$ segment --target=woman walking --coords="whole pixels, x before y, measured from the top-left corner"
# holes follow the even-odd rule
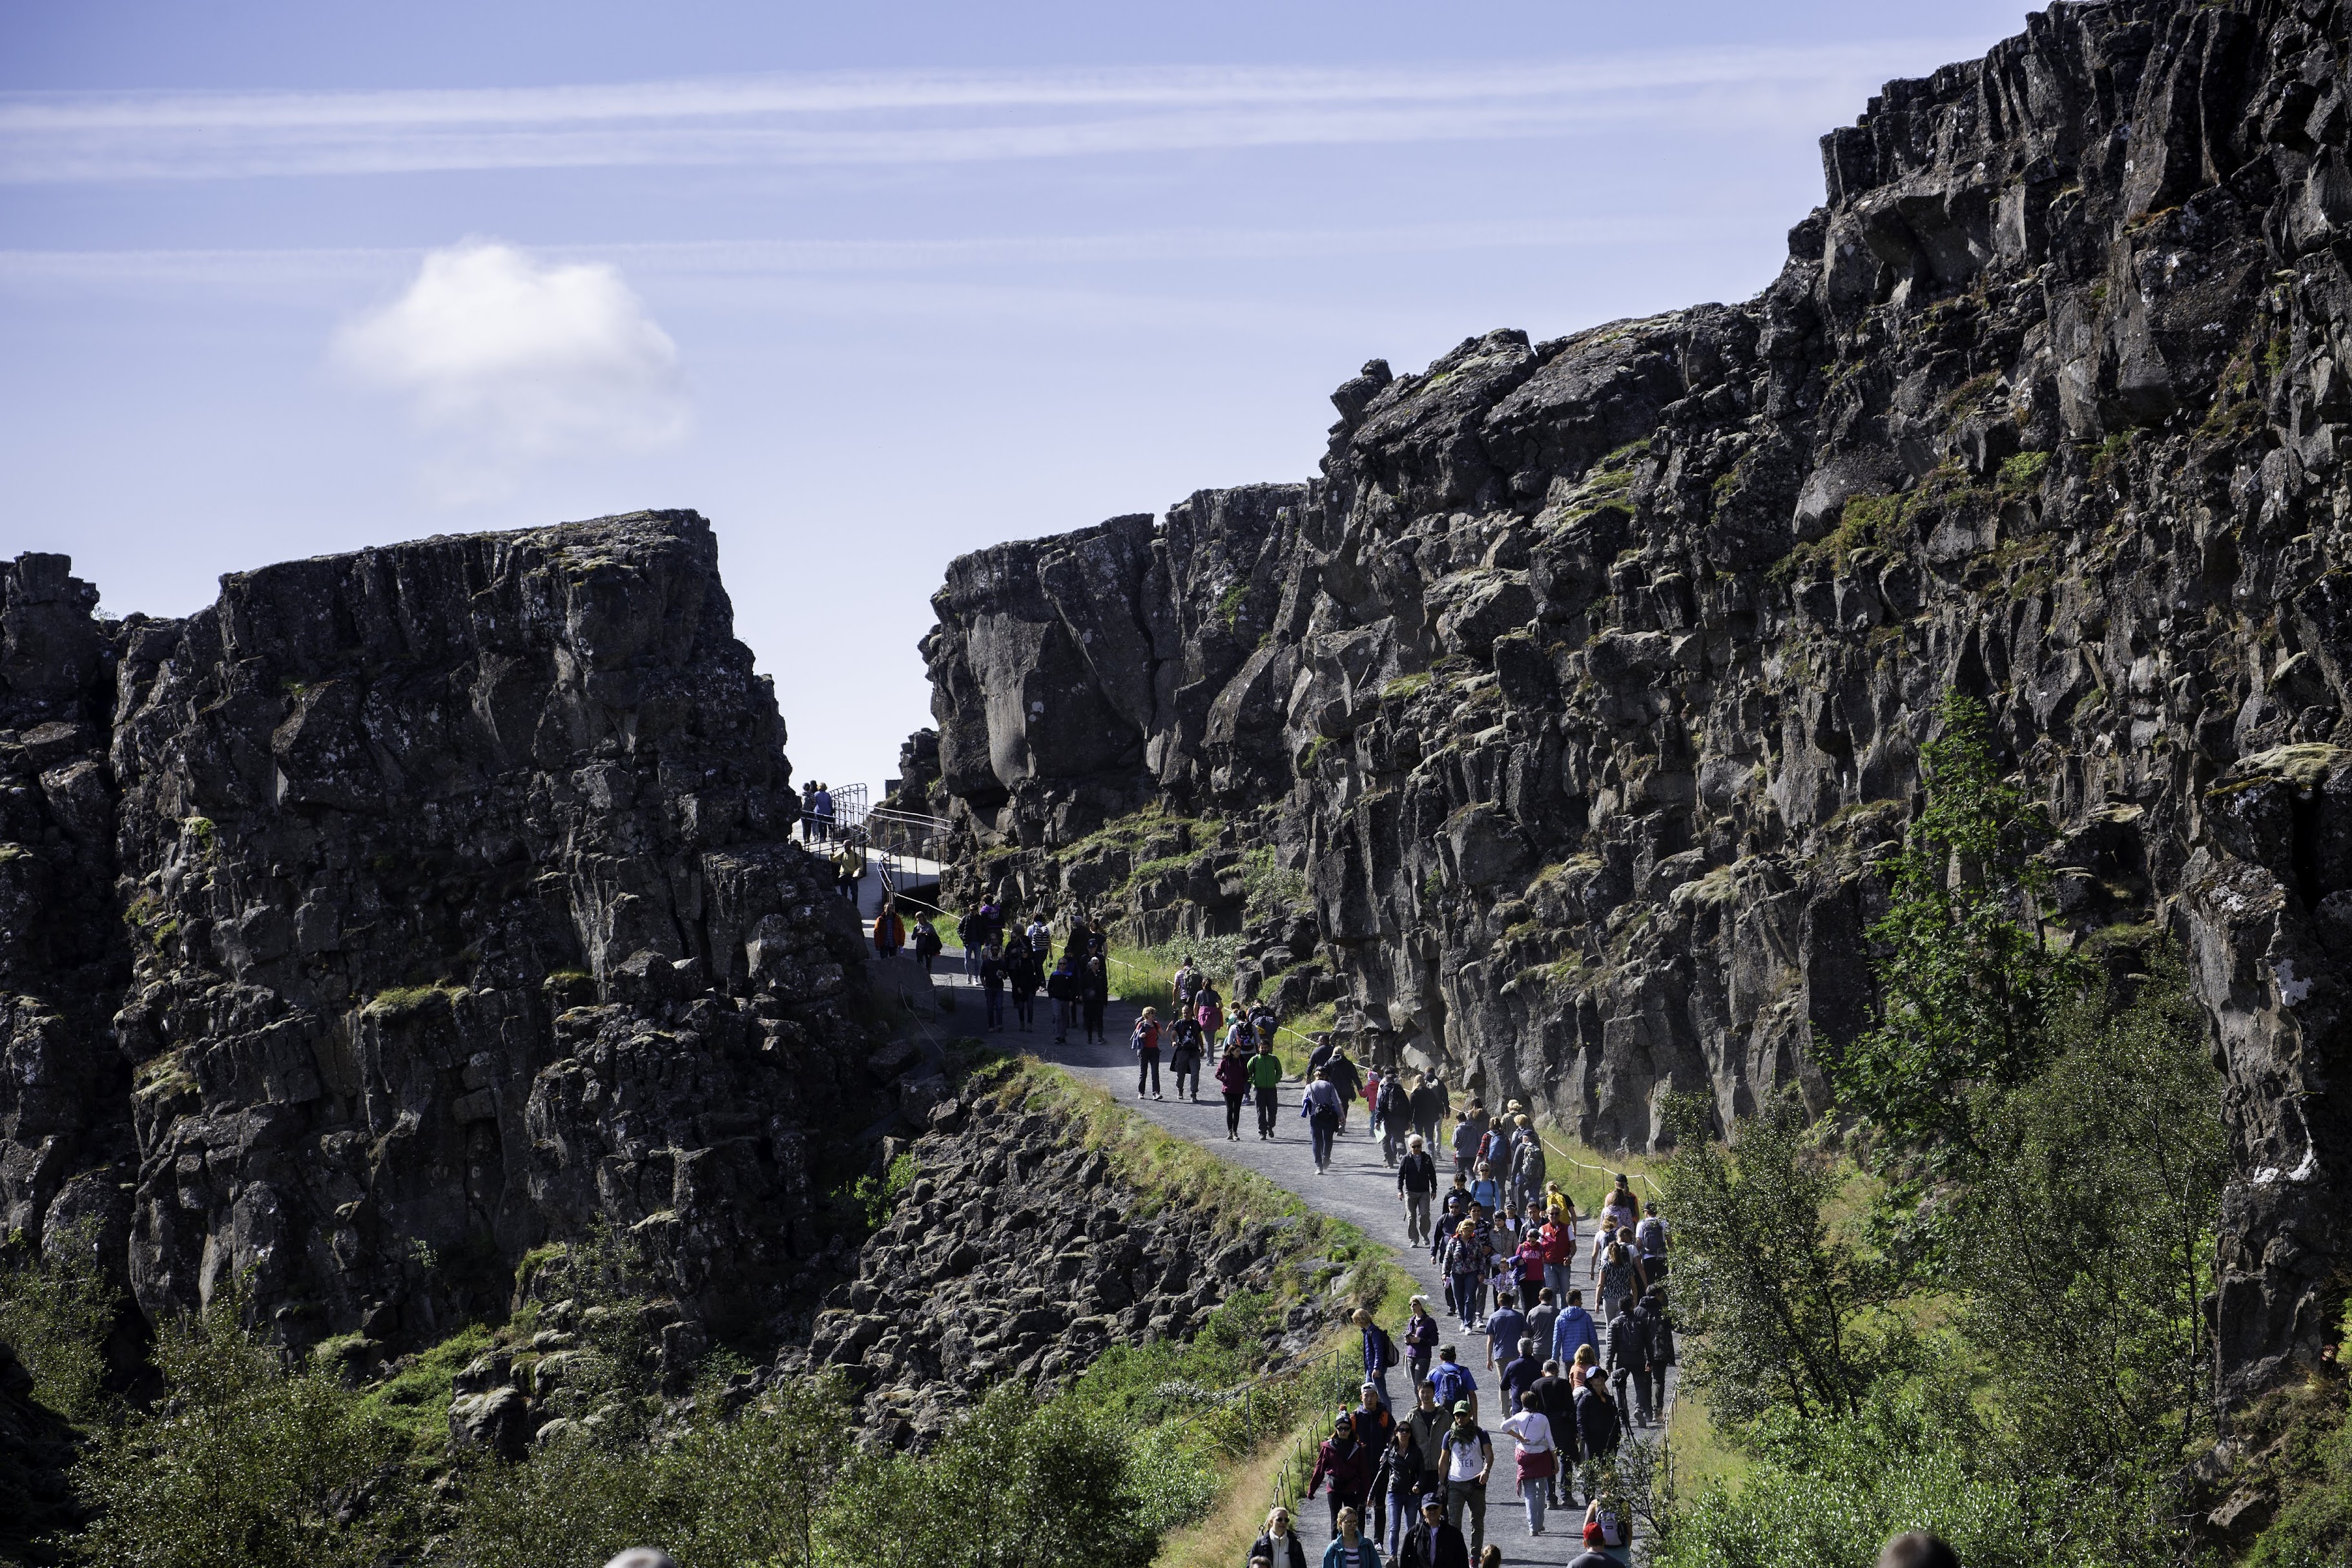
[[[1545,1535],[1546,1510],[1552,1479],[1558,1469],[1558,1454],[1549,1418],[1539,1407],[1539,1396],[1531,1390],[1522,1392],[1519,1410],[1502,1423],[1503,1429],[1513,1436],[1517,1446],[1516,1457],[1517,1489],[1526,1508],[1530,1535]]]
[[[1139,1100],[1146,1098],[1146,1087],[1149,1086],[1149,1099],[1162,1100],[1160,1077],[1160,1026],[1156,1007],[1145,1007],[1139,1018],[1131,1036],[1130,1046],[1138,1060],[1139,1073],[1137,1096]]]
[[[1360,1521],[1360,1510],[1370,1485],[1376,1455],[1357,1438],[1352,1417],[1344,1411],[1334,1419],[1332,1436],[1322,1444],[1304,1495],[1311,1500],[1319,1485],[1328,1480],[1328,1498],[1333,1532],[1338,1534],[1342,1516],[1352,1515]]]
[[[1226,1104],[1227,1141],[1240,1141],[1239,1130],[1243,1106],[1250,1088],[1248,1063],[1237,1039],[1229,1039],[1214,1071]]]
[[[1286,1509],[1276,1507],[1267,1514],[1265,1531],[1250,1548],[1252,1560],[1264,1559],[1274,1568],[1307,1568],[1306,1552],[1295,1531],[1291,1514]]]
[[[1382,1558],[1378,1546],[1362,1537],[1360,1509],[1352,1506],[1339,1509],[1336,1516],[1334,1539],[1328,1543],[1320,1568],[1382,1568]]]
[[[1069,1031],[1076,1020],[1081,978],[1076,971],[1070,955],[1066,951],[1045,982],[1046,995],[1055,1003],[1055,1045],[1066,1044]]]
[[[921,964],[927,976],[932,974],[934,963],[943,949],[943,942],[928,911],[918,914],[913,930],[913,948],[916,958]]]
[[[1201,1062],[1202,1052],[1201,1029],[1192,1016],[1185,1015],[1177,1016],[1172,1026],[1172,1044],[1170,1059],[1179,1101],[1188,1099],[1194,1104],[1200,1101]]]
[[[1007,976],[1003,955],[992,939],[982,952],[980,966],[980,979],[983,990],[988,1030],[1001,1032],[1003,1026],[1005,986]]]
[[[905,943],[905,925],[896,908],[894,900],[886,897],[882,903],[874,922],[872,936],[879,958],[886,961],[895,958]]]

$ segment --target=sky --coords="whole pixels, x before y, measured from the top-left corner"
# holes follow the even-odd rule
[[[798,776],[881,784],[929,703],[918,645],[948,561],[972,549],[1167,507],[1198,489],[1309,477],[1325,447],[1329,391],[1374,356],[1413,370],[1466,337],[1513,325],[1541,341],[1610,320],[1756,293],[1780,268],[1788,228],[1822,199],[1818,136],[1853,119],[1880,83],[1978,54],[2022,25],[2023,6],[1975,0],[1689,0],[1669,6],[1542,0],[813,5],[794,0],[0,0],[0,552],[64,551],[113,613],[186,614],[212,601],[221,574],[373,544],[669,506],[710,518],[740,635],[775,681]]]

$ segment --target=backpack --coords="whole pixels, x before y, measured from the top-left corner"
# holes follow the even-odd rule
[[[1431,1384],[1436,1403],[1441,1409],[1448,1411],[1469,1392],[1467,1375],[1463,1369],[1452,1363],[1440,1363],[1431,1375]]]
[[[1643,1219],[1635,1230],[1636,1249],[1645,1258],[1663,1256],[1665,1250],[1666,1236],[1664,1224],[1659,1216],[1652,1215]]]
[[[1383,1366],[1396,1365],[1400,1358],[1397,1345],[1389,1331],[1376,1325],[1374,1330]]]
[[[1595,1521],[1603,1547],[1620,1548],[1624,1545],[1623,1533],[1619,1517],[1612,1508],[1604,1503],[1598,1514]]]

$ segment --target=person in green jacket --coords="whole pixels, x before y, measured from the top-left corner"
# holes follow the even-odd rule
[[[1283,1076],[1282,1063],[1275,1053],[1271,1037],[1261,1037],[1256,1052],[1248,1062],[1249,1080],[1255,1090],[1260,1138],[1268,1141],[1274,1139],[1277,1110],[1277,1087]]]

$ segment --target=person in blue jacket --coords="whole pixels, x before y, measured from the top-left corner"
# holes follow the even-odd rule
[[[1568,1294],[1567,1304],[1560,1311],[1554,1324],[1551,1355],[1565,1366],[1573,1365],[1579,1345],[1591,1345],[1597,1359],[1601,1347],[1596,1324],[1582,1304],[1582,1291],[1572,1289]]]

